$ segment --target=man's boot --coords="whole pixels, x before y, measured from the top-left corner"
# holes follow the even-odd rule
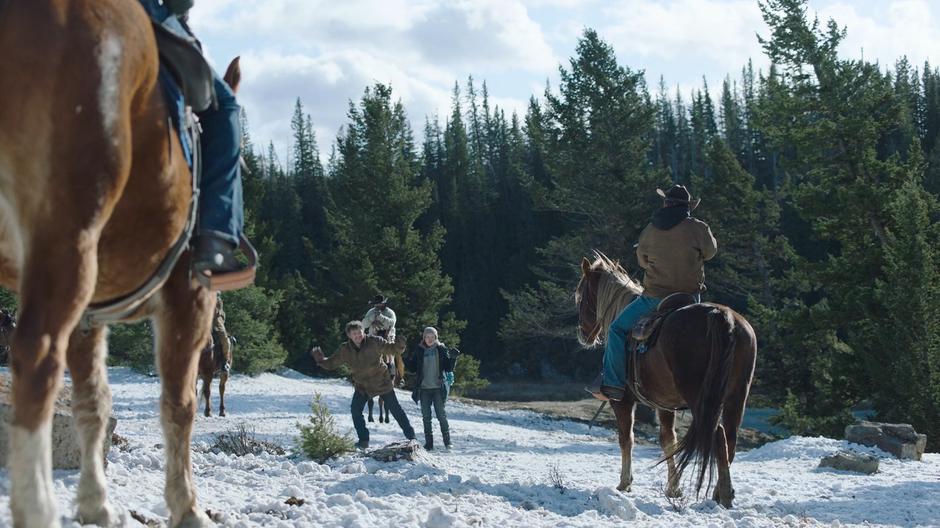
[[[222,238],[211,234],[195,235],[193,242],[192,268],[198,272],[207,271],[217,274],[239,271],[246,267],[235,258],[236,244]]]
[[[431,433],[427,433],[425,434],[426,442],[424,448],[427,450],[433,450],[433,434]]]
[[[451,439],[449,431],[447,432],[442,432],[443,441],[445,449],[450,449],[451,447]]]

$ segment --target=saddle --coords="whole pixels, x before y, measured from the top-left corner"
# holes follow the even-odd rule
[[[169,29],[162,24],[153,21],[152,25],[154,29],[161,64],[168,69],[177,83],[187,104],[197,113],[204,111],[216,103],[216,95],[214,90],[212,69],[203,56],[195,39],[190,37],[185,37]]]
[[[679,292],[670,295],[661,301],[656,310],[649,315],[639,320],[632,330],[628,347],[628,378],[627,385],[638,401],[654,409],[662,409],[675,411],[684,409],[685,407],[676,408],[660,404],[651,400],[642,394],[642,382],[638,359],[640,355],[655,345],[660,334],[663,323],[668,316],[685,307],[696,304],[699,300],[691,294]]]
[[[676,311],[687,306],[698,303],[696,297],[690,294],[681,292],[672,294],[662,300],[655,311],[639,320],[633,328],[631,334],[631,339],[635,346],[643,343],[647,349],[655,345],[659,335],[662,324],[666,317]]]

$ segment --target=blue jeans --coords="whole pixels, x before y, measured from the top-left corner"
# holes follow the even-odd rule
[[[369,432],[363,414],[366,403],[371,399],[367,394],[356,390],[353,396],[350,407],[353,422],[358,438],[360,442],[369,442]],[[389,392],[380,396],[383,400],[387,409],[401,428],[406,438],[410,440],[415,438],[415,434],[406,414],[402,408],[393,389]]]
[[[627,359],[626,346],[628,342],[628,337],[634,325],[644,316],[655,310],[661,299],[645,296],[639,296],[623,309],[619,316],[614,320],[609,329],[605,345],[603,376],[603,385],[613,387],[626,388]]]
[[[420,389],[420,399],[422,416],[425,436],[432,435],[432,419],[431,412],[432,404],[440,426],[441,432],[445,437],[449,434],[449,425],[445,409],[445,389]]]
[[[244,227],[243,191],[240,171],[241,137],[240,107],[230,87],[213,70],[214,84],[218,102],[218,108],[210,108],[198,114],[203,131],[201,142],[203,168],[200,186],[199,215],[199,234],[213,235],[237,244]]]
[[[218,104],[198,114],[203,132],[201,140],[202,172],[198,210],[198,235],[213,235],[237,244],[244,227],[244,209],[240,168],[241,131],[240,108],[231,89],[213,68],[213,80]],[[153,19],[183,36],[190,36],[188,29],[163,5],[154,0],[140,0],[141,4]]]

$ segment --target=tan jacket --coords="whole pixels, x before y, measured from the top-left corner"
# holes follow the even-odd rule
[[[659,229],[650,224],[641,233],[636,251],[639,264],[645,271],[643,286],[647,295],[661,299],[670,294],[678,292],[699,293],[704,290],[704,262],[714,257],[717,251],[717,243],[707,224],[690,216],[668,230]]]
[[[355,389],[372,397],[381,395],[393,390],[393,383],[387,367],[381,360],[383,355],[394,355],[400,357],[406,346],[405,339],[400,336],[393,342],[389,342],[378,336],[366,336],[358,349],[350,340],[341,345],[334,354],[324,360],[319,366],[332,370],[344,365],[350,369]]]

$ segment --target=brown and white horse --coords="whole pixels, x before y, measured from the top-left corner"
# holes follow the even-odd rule
[[[710,487],[713,467],[717,465],[718,479],[712,499],[730,509],[734,495],[729,466],[734,460],[737,435],[743,416],[756,363],[757,345],[753,329],[743,317],[728,307],[710,303],[699,303],[674,312],[663,321],[660,336],[654,346],[638,357],[630,367],[642,380],[642,397],[656,408],[660,423],[660,441],[668,471],[666,492],[670,496],[679,496],[682,473],[690,465],[697,466],[697,474],[694,479],[696,491],[700,490],[707,474]],[[599,345],[606,336],[610,325],[628,303],[642,293],[642,287],[631,279],[619,265],[598,252],[595,262],[582,260],[582,277],[575,296],[579,311],[579,340],[587,346]],[[634,413],[638,397],[629,389],[623,401],[610,401],[617,420],[622,462],[619,489],[628,492],[632,483],[632,458]],[[685,436],[677,444],[674,409],[690,408],[692,422]]]
[[[157,82],[158,53],[149,18],[137,2],[125,0],[0,0],[0,191],[0,284],[19,293],[19,324],[12,344],[13,409],[9,431],[10,502],[15,526],[44,527],[59,526],[51,467],[51,414],[66,364],[73,381],[73,412],[82,452],[76,503],[79,522],[109,526],[118,520],[108,499],[101,451],[111,403],[106,366],[106,328],[79,328],[78,323],[89,304],[121,298],[147,282],[184,229],[190,207],[191,179],[176,132],[169,127],[165,103]],[[184,253],[166,282],[132,318],[151,318],[156,337],[157,366],[161,377],[161,420],[165,438],[166,473],[165,496],[172,526],[210,526],[211,522],[197,505],[190,456],[190,441],[196,404],[196,373],[200,352],[208,341],[215,295],[190,280],[190,256]]]

